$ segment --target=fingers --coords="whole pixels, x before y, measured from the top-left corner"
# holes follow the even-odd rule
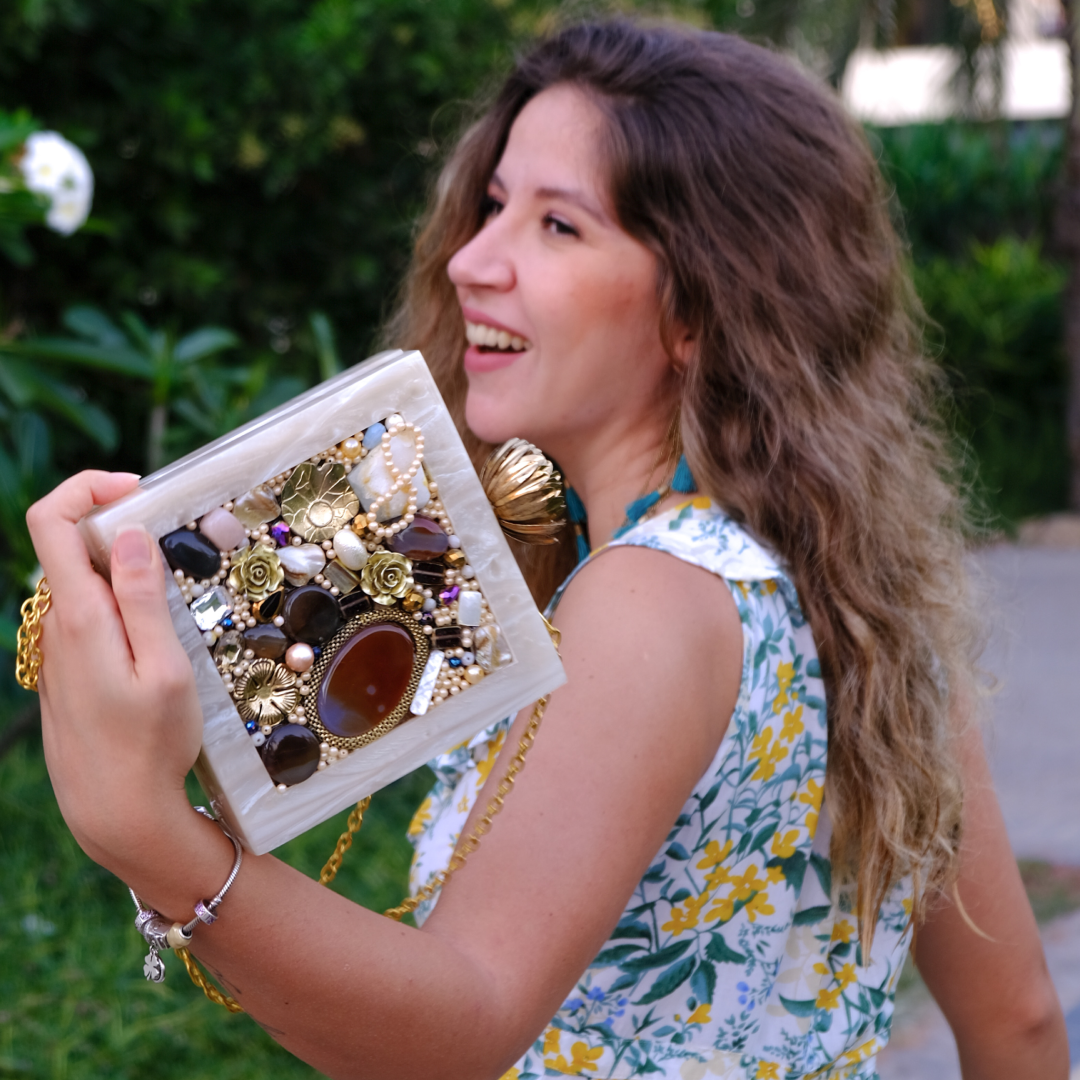
[[[112,549],[112,588],[124,625],[134,661],[136,678],[151,672],[158,681],[187,676],[188,663],[173,626],[166,597],[164,571],[157,546],[145,530],[140,527],[122,529],[114,541]]]
[[[99,586],[87,583],[100,580],[92,569],[88,554],[75,524],[95,506],[113,501],[134,489],[139,479],[135,474],[86,471],[69,478],[28,510],[26,518],[32,541],[56,599],[66,600],[69,593],[77,594],[88,588],[98,594]]]

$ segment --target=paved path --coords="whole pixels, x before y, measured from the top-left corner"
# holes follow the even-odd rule
[[[1080,866],[1080,617],[1080,551],[1000,546],[981,552],[975,561],[985,575],[991,598],[986,608],[990,639],[983,664],[996,675],[1001,685],[990,701],[987,747],[1010,838],[1017,856]],[[961,1080],[957,1054],[948,1026],[929,995],[916,995],[898,1008],[892,1042],[880,1059],[881,1080]],[[1049,965],[1069,1026],[1072,1080],[1080,1080],[1080,910],[1045,925],[1042,935]]]

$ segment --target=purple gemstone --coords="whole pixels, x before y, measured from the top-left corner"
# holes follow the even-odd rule
[[[448,605],[458,597],[460,591],[459,587],[455,585],[443,591],[439,595],[441,600],[444,604]]]
[[[286,546],[289,542],[290,530],[288,525],[283,521],[279,521],[272,526],[270,530],[271,534],[279,546]]]

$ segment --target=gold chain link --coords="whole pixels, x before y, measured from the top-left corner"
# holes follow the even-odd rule
[[[40,649],[41,620],[51,605],[51,593],[46,579],[43,575],[38,582],[34,595],[22,603],[20,611],[22,620],[17,632],[17,648],[16,679],[24,689],[36,692],[42,657]]]

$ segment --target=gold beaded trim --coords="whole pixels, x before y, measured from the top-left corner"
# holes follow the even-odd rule
[[[359,631],[375,625],[392,622],[403,627],[413,639],[415,650],[413,667],[409,682],[400,702],[385,720],[361,736],[346,738],[331,733],[323,724],[318,712],[317,689],[304,700],[308,728],[321,740],[338,749],[354,750],[372,743],[393,729],[410,714],[410,707],[431,650],[429,640],[412,614],[392,608],[370,612],[353,618],[330,641],[323,649],[322,654],[310,670],[310,686],[319,686],[335,655]]]

